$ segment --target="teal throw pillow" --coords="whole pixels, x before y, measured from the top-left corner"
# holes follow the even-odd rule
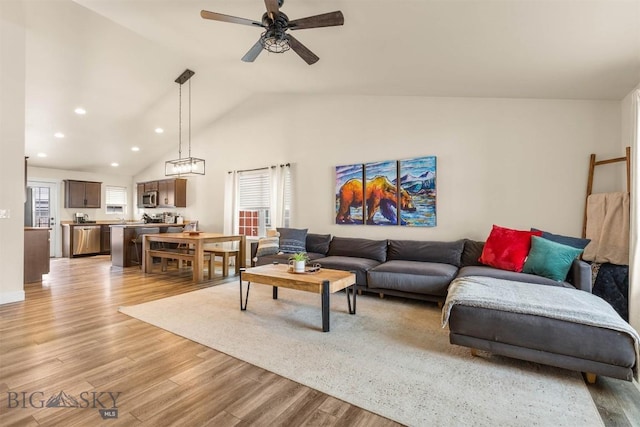
[[[564,281],[574,260],[583,252],[583,250],[570,246],[562,244],[537,236],[531,236],[531,249],[522,271],[524,273],[528,273],[546,277],[558,281]]]

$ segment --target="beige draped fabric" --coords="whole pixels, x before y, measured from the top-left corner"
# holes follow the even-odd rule
[[[585,249],[583,256],[584,260],[600,263],[607,262],[620,265],[629,265],[630,205],[629,193],[623,192],[615,192],[613,193],[603,193],[591,194],[587,200],[587,211],[586,238],[592,239]]]

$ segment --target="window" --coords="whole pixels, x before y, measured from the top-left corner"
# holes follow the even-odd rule
[[[264,236],[267,229],[271,227],[270,214],[270,173],[269,169],[260,169],[262,170],[241,172],[238,173],[238,207],[239,233],[248,236]]]
[[[255,170],[238,172],[237,192],[238,208],[237,214],[238,222],[238,233],[247,236],[265,236],[267,229],[284,226],[289,227],[291,198],[291,180],[288,166],[281,166]],[[277,206],[281,206],[281,212],[278,212]]]
[[[127,195],[126,187],[112,186],[106,186],[106,214],[113,214],[126,215]]]

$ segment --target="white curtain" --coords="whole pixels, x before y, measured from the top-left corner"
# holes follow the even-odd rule
[[[291,181],[291,169],[289,164],[270,167],[270,179],[271,197],[270,204],[272,219],[272,228],[290,226],[287,222],[290,217],[291,201],[291,190],[290,185]]]
[[[238,225],[239,221],[238,220],[237,197],[236,197],[238,182],[238,173],[234,171],[228,173],[225,180],[224,205],[224,223],[223,230],[224,234],[231,235],[238,234],[239,230]]]
[[[632,96],[631,121],[632,144],[631,149],[631,205],[630,262],[629,301],[630,323],[636,330],[640,330],[640,217],[640,173],[638,170],[640,166],[640,90],[636,90]]]

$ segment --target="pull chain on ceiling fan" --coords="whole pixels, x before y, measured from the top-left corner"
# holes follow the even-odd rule
[[[265,0],[266,11],[263,15],[261,22],[203,10],[201,12],[201,17],[206,19],[252,26],[260,27],[265,29],[258,40],[242,58],[243,62],[253,62],[263,49],[275,53],[282,53],[290,49],[297,53],[307,64],[311,65],[318,61],[319,57],[286,31],[291,30],[305,29],[344,25],[344,18],[341,10],[289,21],[288,17],[279,9],[285,0]]]

